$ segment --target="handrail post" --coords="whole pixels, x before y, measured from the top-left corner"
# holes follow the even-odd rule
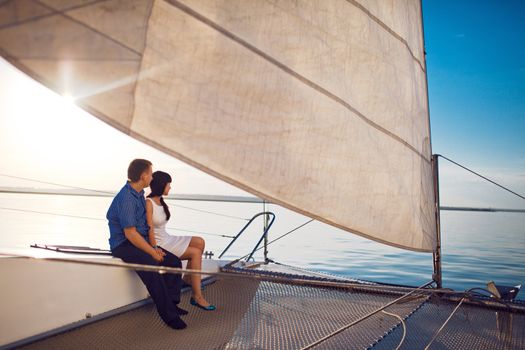
[[[269,216],[267,215],[272,215],[273,217],[272,221],[270,223],[266,229],[265,227],[264,235],[266,235],[271,226],[272,225],[276,215],[270,212],[262,212],[253,216],[248,222],[232,240],[219,256],[219,260],[233,244],[248,227],[256,218],[262,215]],[[258,246],[262,240],[262,236],[256,247],[258,247]],[[253,256],[254,251],[250,256],[251,259],[252,254]]]
[[[263,212],[265,212],[264,219],[263,229],[264,235],[264,259],[265,263],[268,263],[268,225],[269,215],[266,210],[266,201],[263,201]]]
[[[267,234],[275,219],[275,214],[271,212],[265,212],[261,214],[263,214],[266,216],[265,217],[270,215],[273,217],[272,218],[268,225],[265,229],[262,236],[261,237],[252,251],[246,260],[247,261],[248,261],[252,258],[254,254],[257,250],[259,246],[263,240],[267,235]],[[266,259],[265,262],[267,262]]]
[[[436,225],[436,244],[435,248],[433,252],[433,274],[432,278],[436,283],[436,287],[440,289],[442,288],[442,271],[441,267],[442,263],[441,256],[441,240],[440,217],[440,206],[439,183],[439,166],[438,159],[439,155],[435,154],[432,157],[432,161],[434,196],[435,213]]]

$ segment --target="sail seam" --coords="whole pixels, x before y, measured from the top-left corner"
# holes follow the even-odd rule
[[[60,15],[66,18],[71,21],[76,23],[107,39],[121,47],[136,54],[141,57],[142,53],[128,46],[114,38],[100,31],[81,21],[76,19],[65,13],[65,11],[71,11],[73,8],[68,9],[64,11],[59,11],[45,4],[38,0],[33,0],[45,7],[55,12],[51,15]],[[90,3],[91,6],[95,3]],[[104,0],[102,1],[108,1]]]
[[[246,48],[277,67],[286,73],[294,77],[306,85],[323,94],[341,105],[352,112],[362,120],[377,130],[389,136],[403,145],[421,157],[425,162],[430,163],[430,160],[428,159],[413,146],[399,136],[390,131],[369,119],[343,99],[295,71],[286,65],[246,41],[184,4],[177,0],[164,0],[182,11],[234,41],[235,42]]]
[[[134,119],[136,108],[136,94],[138,83],[142,70],[143,63],[144,59],[144,52],[147,45],[148,24],[152,14],[154,5],[153,0],[149,4],[149,12],[143,24],[145,29],[143,32],[144,37],[143,38],[143,43],[142,52],[140,55],[140,60],[139,67],[138,71],[134,80],[133,92],[132,93],[133,99],[132,97],[131,116],[129,122],[130,129]]]
[[[134,138],[182,161],[202,171],[250,193],[258,197],[263,198],[275,204],[279,205],[316,220],[355,234],[374,241],[395,247],[408,250],[420,252],[432,252],[432,249],[419,248],[415,248],[407,245],[395,243],[370,235],[356,229],[325,218],[310,211],[302,209],[298,206],[287,201],[281,200],[267,193],[264,193],[254,188],[236,180],[230,176],[218,172],[208,166],[202,164],[182,154],[135,131],[128,128],[123,128],[125,133]],[[93,114],[105,121],[104,114]],[[116,124],[116,127],[122,127],[121,124]],[[112,121],[106,121],[111,125]],[[92,114],[98,111],[93,110]]]
[[[362,11],[371,19],[384,29],[395,38],[401,42],[405,45],[408,51],[413,58],[418,64],[422,71],[425,72],[425,68],[423,66],[421,62],[414,54],[410,46],[406,40],[378,18],[362,5],[354,0],[345,0],[350,3]]]
[[[31,22],[37,21],[44,18],[53,16],[66,11],[76,10],[77,9],[87,7],[94,4],[109,1],[107,0],[95,0],[91,2],[78,5],[63,9],[59,11],[52,8],[48,5],[44,4],[37,0],[34,0],[40,5],[47,8],[47,9],[52,12],[40,15],[39,15],[19,21],[11,23],[4,25],[0,25],[0,30],[6,29]],[[5,4],[0,4],[1,7]]]
[[[77,62],[131,62],[135,62],[139,61],[139,58],[122,58],[117,59],[111,58],[75,58],[74,61]],[[16,56],[10,55],[10,57],[14,57],[18,59],[38,60],[43,61],[56,61],[58,57],[48,56]]]

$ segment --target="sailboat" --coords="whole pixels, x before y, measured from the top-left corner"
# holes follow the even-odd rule
[[[188,331],[170,332],[162,327],[147,301],[147,293],[134,276],[132,269],[150,269],[164,273],[181,272],[164,268],[131,266],[106,257],[36,259],[4,258],[0,263],[3,275],[15,271],[19,278],[3,292],[4,300],[13,300],[30,290],[33,301],[13,304],[3,316],[0,344],[3,348],[30,347],[149,348],[335,348],[428,348],[435,349],[524,348],[525,304],[507,299],[495,285],[490,297],[442,289],[437,155],[432,155],[421,5],[417,0],[400,2],[351,0],[318,2],[264,1],[119,0],[95,1],[23,0],[0,3],[0,55],[24,72],[60,94],[74,96],[76,104],[115,128],[190,165],[269,202],[374,241],[408,250],[433,254],[434,272],[431,281],[419,287],[397,286],[328,276],[264,262],[209,260],[204,269],[216,281],[207,288],[226,311],[220,317],[191,315],[199,320]],[[93,276],[90,282],[79,276]],[[69,247],[54,247],[67,252]]]

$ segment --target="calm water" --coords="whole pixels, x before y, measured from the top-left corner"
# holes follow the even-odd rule
[[[506,213],[442,212],[443,276],[444,287],[463,290],[475,287],[484,287],[487,281],[493,280],[497,283],[512,285],[525,283],[525,214]],[[432,254],[415,253],[375,243],[318,222],[313,222],[269,246],[269,257],[279,262],[321,271],[375,281],[412,285],[420,285],[430,280],[432,271]],[[33,243],[89,246],[107,249],[108,230],[104,216],[112,198],[11,194],[0,194],[0,219],[3,225],[0,241],[0,249],[24,248]],[[235,235],[246,222],[243,218],[249,218],[263,209],[261,204],[216,203],[189,201],[169,201],[172,211],[172,218],[169,225],[173,234],[195,235],[181,230],[199,231],[207,243],[206,249],[214,252],[216,258],[231,239],[215,236],[216,234]],[[310,219],[276,206],[269,206],[277,218],[270,232],[270,240],[276,238]],[[262,231],[262,219],[258,220],[250,230],[233,245],[226,258],[235,258],[248,253],[253,247]],[[88,217],[78,218],[17,211],[9,209],[17,209]],[[190,208],[237,217],[233,218],[195,211]],[[518,298],[525,300],[525,290]]]

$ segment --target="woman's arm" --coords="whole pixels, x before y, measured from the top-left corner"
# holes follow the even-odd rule
[[[146,217],[147,223],[149,226],[149,236],[148,234],[149,241],[152,247],[156,247],[157,243],[156,242],[154,231],[153,220],[153,207],[151,201],[152,200],[146,200]]]
[[[137,231],[135,227],[127,227],[123,229],[126,237],[134,246],[140,249],[154,258],[158,262],[162,262],[164,255],[161,254],[147,243],[141,234]]]

